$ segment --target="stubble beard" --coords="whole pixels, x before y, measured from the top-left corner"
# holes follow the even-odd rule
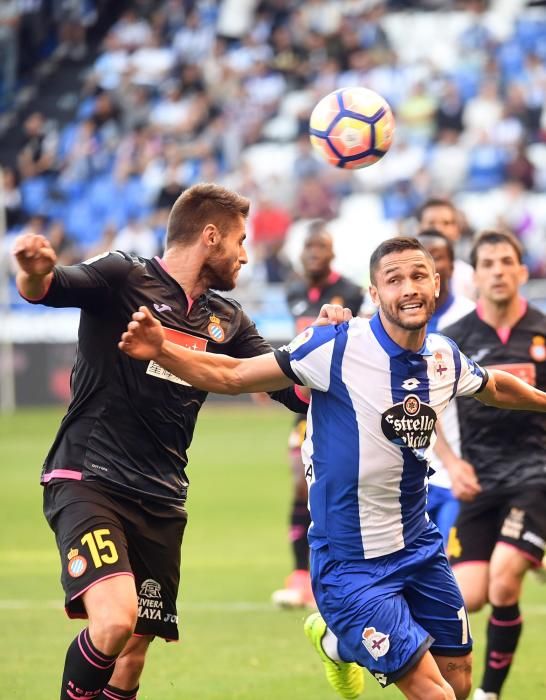
[[[215,260],[213,259],[204,264],[201,270],[201,277],[206,280],[208,288],[219,291],[230,291],[234,289],[236,285],[236,277],[231,264],[224,260]]]
[[[420,321],[416,320],[412,322],[408,322],[402,321],[399,314],[391,311],[382,305],[381,306],[382,312],[389,322],[404,330],[411,331],[419,330],[425,327],[434,313],[435,304],[434,300],[425,306],[426,315],[424,321]]]

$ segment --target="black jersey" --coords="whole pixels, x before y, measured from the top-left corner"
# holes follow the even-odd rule
[[[286,297],[289,308],[295,323],[295,332],[300,333],[314,321],[324,304],[338,304],[351,310],[355,317],[358,313],[363,301],[363,292],[359,286],[347,278],[332,271],[328,277],[327,284],[323,287],[311,287],[303,281],[298,281],[288,287]],[[296,425],[301,422],[301,418],[306,417],[307,409],[296,421]],[[298,447],[302,446],[298,439],[295,444],[299,443]]]
[[[462,456],[474,466],[483,489],[488,490],[500,486],[519,486],[523,484],[546,484],[546,414],[537,412],[498,409],[486,406],[473,399],[461,398],[457,402],[460,425]],[[442,331],[447,336],[451,337],[466,355],[487,369],[501,369],[510,372],[542,390],[546,390],[546,315],[529,306],[523,316],[502,340],[495,329],[480,319],[477,311],[472,312]]]
[[[78,265],[55,267],[51,286],[39,303],[54,307],[81,307],[77,353],[71,377],[72,399],[43,467],[42,484],[58,477],[99,481],[136,497],[153,497],[180,504],[184,502],[188,484],[185,467],[197,417],[208,393],[188,385],[153,362],[136,361],[118,349],[117,344],[133,312],[143,305],[166,326],[168,339],[197,351],[223,353],[242,358],[266,353],[272,350],[237,302],[210,291],[190,303],[181,286],[166,272],[159,259],[147,260],[116,251],[102,255]],[[301,411],[305,404],[290,389],[270,394],[296,411]]]
[[[363,292],[359,286],[347,278],[332,271],[324,287],[311,287],[303,281],[299,281],[289,286],[286,296],[288,305],[296,325],[296,332],[300,332],[316,318],[323,304],[338,304],[351,310],[353,315],[357,316],[363,301]]]

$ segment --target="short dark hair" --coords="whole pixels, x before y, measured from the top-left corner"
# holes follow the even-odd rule
[[[457,209],[453,203],[449,199],[441,198],[429,198],[417,210],[416,214],[418,221],[422,220],[425,210],[435,207],[447,207],[456,213]]]
[[[421,231],[417,234],[417,238],[420,239],[426,238],[427,239],[440,239],[444,243],[446,247],[448,252],[448,256],[451,262],[454,262],[455,256],[454,248],[452,242],[449,238],[439,231],[431,228]]]
[[[475,237],[470,253],[470,261],[473,268],[476,270],[479,248],[486,244],[494,245],[503,243],[507,243],[514,249],[519,263],[523,263],[523,247],[517,238],[511,233],[506,231],[484,230]]]
[[[174,203],[169,216],[167,227],[166,248],[176,243],[187,244],[194,242],[207,224],[215,224],[222,234],[229,230],[239,216],[247,217],[251,202],[245,197],[214,183],[201,183],[193,186],[183,192]]]
[[[402,252],[406,250],[417,250],[422,252],[432,263],[434,268],[434,261],[430,254],[417,238],[411,237],[406,237],[398,236],[383,241],[373,252],[370,259],[370,281],[375,285],[375,272],[381,260],[389,254]]]

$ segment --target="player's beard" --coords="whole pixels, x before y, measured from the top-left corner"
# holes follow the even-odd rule
[[[391,306],[391,308],[387,308],[385,305],[381,304],[381,310],[388,321],[402,329],[410,331],[418,330],[424,327],[433,315],[435,308],[435,299],[433,298],[429,300],[423,299],[416,300],[424,304],[424,315],[420,319],[408,320],[401,318],[400,313],[399,304]]]
[[[201,277],[207,280],[207,284],[208,288],[220,291],[230,291],[235,288],[238,268],[234,268],[233,262],[222,256],[222,251],[219,254],[211,257],[203,266],[201,270]]]

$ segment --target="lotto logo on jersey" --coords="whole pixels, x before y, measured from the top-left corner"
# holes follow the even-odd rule
[[[416,450],[422,450],[430,445],[431,438],[437,418],[435,411],[428,405],[422,403],[417,395],[409,394],[403,401],[386,410],[382,415],[381,426],[383,433],[388,440],[401,447],[406,447]],[[416,454],[421,458],[422,454]]]

